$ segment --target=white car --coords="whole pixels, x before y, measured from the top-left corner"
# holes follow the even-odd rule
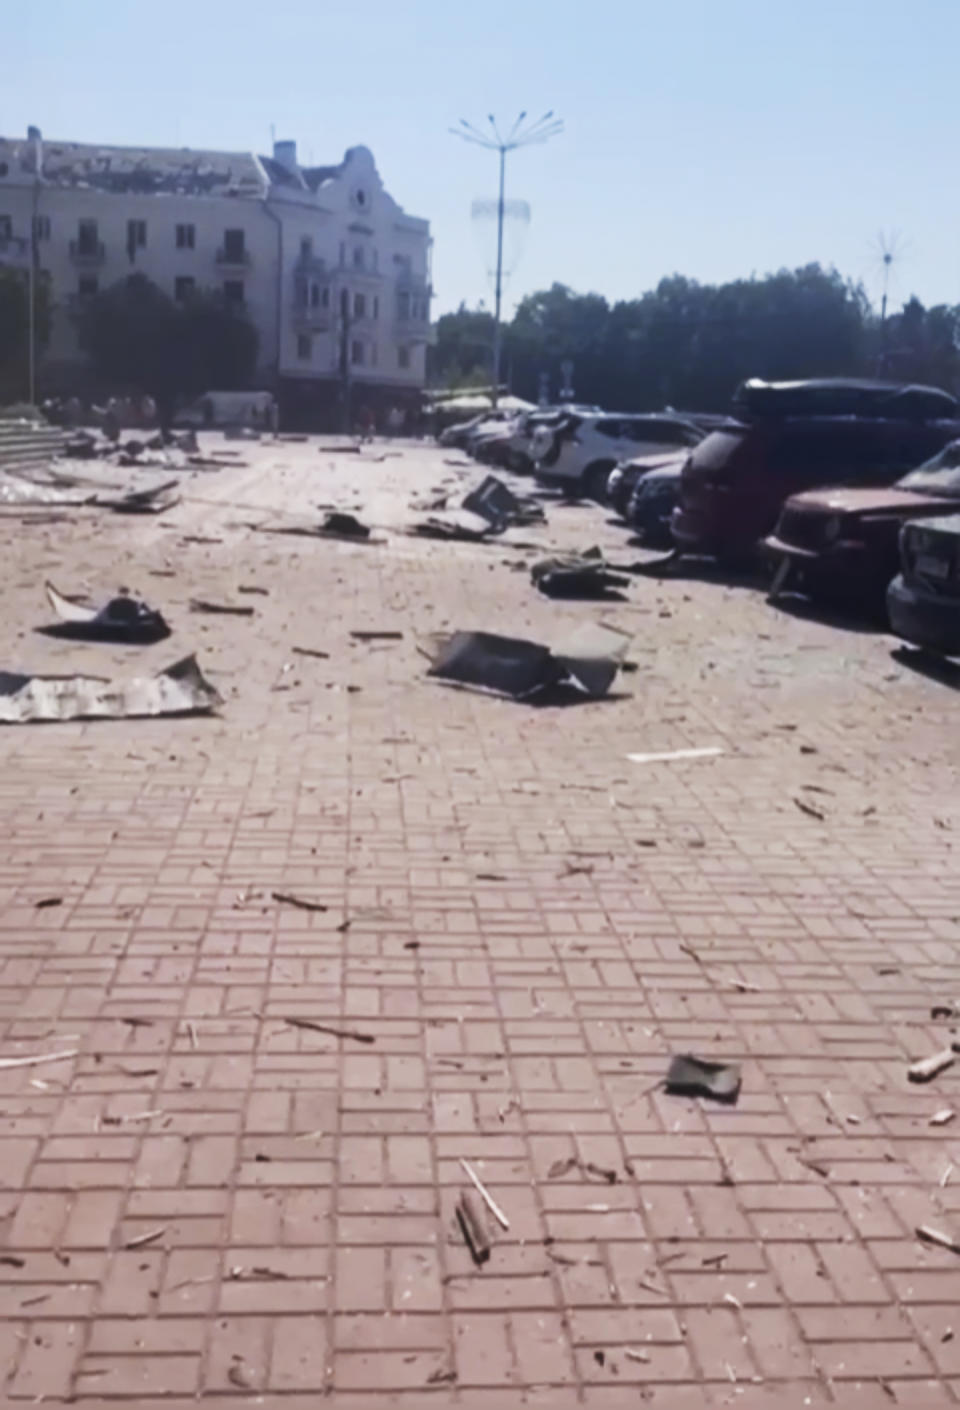
[[[608,477],[618,462],[644,456],[675,452],[694,446],[702,439],[703,433],[698,427],[680,417],[661,414],[620,414],[601,412],[593,414],[571,414],[564,417],[558,426],[539,428],[534,437],[533,456],[536,463],[536,476],[540,483],[606,503]]]

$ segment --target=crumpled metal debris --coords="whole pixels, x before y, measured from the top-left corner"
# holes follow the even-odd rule
[[[491,536],[501,534],[510,526],[543,522],[545,517],[542,505],[530,497],[518,498],[504,482],[493,476],[488,476],[465,496],[460,509],[440,514],[431,514],[413,525],[412,532],[420,536],[461,541],[480,541]],[[438,500],[432,507],[440,507]]]
[[[598,699],[607,694],[620,669],[631,638],[612,627],[589,623],[582,625],[566,643],[552,649],[542,644],[483,632],[459,632],[437,640],[429,671],[431,676],[525,701],[567,703],[587,699]]]
[[[736,1104],[741,1086],[741,1073],[738,1065],[717,1063],[686,1054],[672,1057],[665,1081],[665,1090],[670,1094],[690,1096],[704,1096],[723,1103]]]
[[[30,675],[0,671],[0,723],[11,724],[109,718],[132,718],[209,713],[223,703],[219,694],[203,675],[194,656],[190,655],[154,676],[119,683],[98,677],[75,675],[70,676]]]
[[[584,598],[602,598],[611,596],[629,585],[629,579],[613,571],[606,561],[600,548],[593,547],[582,552],[548,557],[535,562],[530,569],[532,583],[544,594],[553,597]]]
[[[161,613],[124,593],[108,600],[98,609],[66,596],[58,591],[52,583],[46,582],[45,587],[49,602],[60,620],[52,626],[38,629],[47,635],[74,639],[146,644],[161,640],[170,635],[170,629]]]
[[[545,517],[543,506],[539,501],[530,497],[521,498],[515,495],[503,481],[489,474],[475,489],[469,492],[462,502],[463,509],[481,516],[491,523],[505,528],[512,524],[530,524],[544,521]]]

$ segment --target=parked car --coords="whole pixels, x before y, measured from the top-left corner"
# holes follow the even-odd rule
[[[745,420],[774,416],[865,416],[897,419],[947,419],[960,416],[960,405],[951,394],[939,388],[880,380],[829,378],[773,383],[754,378],[741,383],[734,393],[733,408],[738,418]]]
[[[900,537],[901,572],[889,585],[886,600],[890,625],[896,635],[913,644],[950,656],[960,655],[960,513],[932,521],[909,521],[903,526]]]
[[[572,411],[576,413],[591,412],[596,408],[570,408],[536,409],[519,414],[496,428],[475,436],[471,448],[473,454],[483,462],[501,466],[517,473],[531,473],[533,469],[532,448],[533,439],[538,429],[558,426],[564,415]]]
[[[671,525],[672,513],[678,502],[683,468],[687,457],[675,457],[670,461],[652,470],[638,481],[631,498],[626,517],[638,538],[651,547],[669,548],[674,546]]]
[[[779,586],[795,585],[813,596],[854,601],[864,606],[882,606],[886,590],[899,565],[898,536],[905,521],[956,514],[960,508],[960,441],[953,441],[932,458],[887,488],[842,488],[814,491],[793,496],[785,502],[774,532],[763,541],[766,554],[782,569]]]
[[[490,431],[497,430],[508,417],[508,412],[501,410],[494,411],[487,409],[466,420],[449,426],[438,435],[437,440],[442,447],[464,449],[473,437],[483,428],[489,427]]]
[[[607,499],[611,506],[623,519],[627,520],[630,503],[639,483],[654,470],[666,464],[678,462],[677,447],[666,447],[654,454],[639,456],[619,463],[609,475],[607,485]],[[687,457],[684,453],[679,458],[680,464]]]
[[[822,486],[889,485],[911,467],[935,454],[960,433],[960,421],[835,416],[787,417],[730,425],[707,436],[691,453],[683,472],[680,501],[672,520],[672,533],[682,551],[736,560],[753,554],[756,543],[774,529],[783,501],[793,494]]]
[[[637,456],[673,451],[694,445],[703,437],[699,428],[678,418],[664,415],[620,414],[601,412],[585,414],[567,413],[557,426],[539,428],[534,437],[533,450],[536,477],[543,484],[605,502],[609,475],[619,461]]]

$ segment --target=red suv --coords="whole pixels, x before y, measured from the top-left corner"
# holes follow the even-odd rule
[[[773,529],[784,499],[803,490],[836,485],[888,485],[960,435],[960,421],[927,420],[916,414],[899,416],[844,415],[772,416],[729,426],[711,433],[695,448],[683,467],[679,504],[671,520],[671,531],[680,551],[736,560],[752,554],[756,543]]]

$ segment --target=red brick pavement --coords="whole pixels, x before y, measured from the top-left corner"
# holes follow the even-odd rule
[[[0,1072],[0,1360],[9,1404],[70,1398],[89,1407],[191,1403],[313,1405],[321,1391],[347,1403],[474,1404],[612,1404],[953,1403],[960,1393],[960,1258],[914,1238],[918,1223],[960,1234],[960,1137],[928,1118],[960,1099],[955,1068],[924,1089],[906,1083],[907,1063],[949,1040],[930,1003],[960,997],[955,695],[891,657],[891,640],[774,612],[753,588],[637,578],[623,604],[555,604],[533,595],[517,548],[423,545],[401,537],[372,549],[259,535],[242,526],[267,508],[301,510],[352,491],[386,522],[403,496],[448,475],[438,451],[372,465],[334,464],[312,445],[263,450],[251,470],[192,479],[185,503],[158,523],[2,524],[8,580],[2,664],[19,669],[155,670],[194,646],[227,699],[220,719],[13,728],[0,733],[0,1015],[3,1056],[78,1049],[56,1064]],[[637,669],[613,701],[571,710],[534,710],[428,683],[415,637],[454,624],[555,638],[563,627],[599,615],[633,632]],[[45,615],[38,584],[50,572],[66,590],[131,585],[170,612],[175,640],[142,652],[52,643],[29,632]],[[665,1096],[658,1086],[670,1053],[685,1050],[743,1061],[743,1096],[731,1110]],[[474,1269],[452,1220],[468,1159],[510,1217],[483,1269]],[[268,588],[252,620],[190,616],[190,595],[231,596],[250,583]],[[549,541],[619,543],[596,510],[554,509]],[[638,766],[627,753],[719,744],[719,758]],[[290,1027],[294,1015],[372,1034],[373,1045]],[[329,909],[310,913],[276,903],[274,889],[308,895]],[[402,629],[400,643],[355,643],[351,628]],[[573,1158],[616,1173],[608,1180],[556,1164]],[[329,660],[294,655],[294,644],[330,651]],[[180,544],[199,529],[222,544]]]

